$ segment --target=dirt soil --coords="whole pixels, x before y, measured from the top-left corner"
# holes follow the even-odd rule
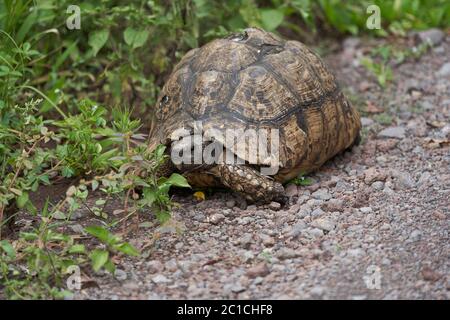
[[[333,159],[310,177],[314,184],[305,187],[285,186],[291,202],[283,208],[277,202],[264,206],[247,205],[241,198],[223,190],[207,195],[205,201],[196,201],[190,193],[176,193],[173,198],[180,206],[174,210],[172,222],[164,226],[153,224],[152,213],[139,217],[149,223],[129,235],[128,240],[143,251],[143,258],[121,259],[115,276],[102,272],[95,274],[86,271],[94,284],[74,293],[74,299],[219,299],[223,298],[262,299],[450,299],[449,257],[450,171],[450,36],[446,35],[418,59],[410,59],[393,67],[394,81],[383,90],[360,63],[360,57],[376,47],[386,44],[386,40],[367,40],[352,38],[345,40],[340,50],[327,55],[325,59],[337,75],[347,95],[362,112],[363,138],[362,144]],[[77,230],[88,218],[89,212],[84,212],[74,221],[73,230]],[[111,211],[122,206],[118,202],[111,205]]]

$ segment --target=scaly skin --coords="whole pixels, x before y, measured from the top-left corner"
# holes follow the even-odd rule
[[[235,191],[243,195],[249,201],[257,203],[267,203],[274,200],[283,204],[287,202],[287,198],[285,194],[285,191],[282,185],[261,174],[256,170],[246,165],[225,164],[219,165],[209,171],[213,173],[221,180],[222,184]]]
[[[261,174],[256,170],[247,165],[225,164],[217,165],[205,171],[207,173],[218,178],[221,184],[242,195],[251,202],[256,203],[267,203],[271,201],[276,201],[285,204],[287,200],[283,186],[278,182],[272,180],[268,177]],[[168,176],[177,170],[168,157],[167,159],[159,168],[158,172],[156,173],[157,177]],[[190,181],[189,177],[196,176],[196,172],[185,173]]]

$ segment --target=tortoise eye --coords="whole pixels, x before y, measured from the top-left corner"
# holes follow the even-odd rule
[[[229,37],[230,40],[233,41],[237,42],[244,41],[248,39],[248,34],[245,30],[244,32],[237,34],[235,34]]]
[[[161,100],[160,102],[160,106],[164,105],[162,104],[167,104],[169,102],[170,98],[166,95],[164,95]]]

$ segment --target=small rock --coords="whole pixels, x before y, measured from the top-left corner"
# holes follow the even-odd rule
[[[231,209],[232,208],[235,206],[236,202],[234,199],[230,199],[232,200],[228,200],[226,203],[226,206]]]
[[[344,205],[343,200],[337,199],[330,199],[329,201],[325,203],[324,207],[327,211],[332,212],[342,212],[344,208]]]
[[[392,138],[401,139],[405,138],[405,129],[402,127],[389,127],[385,129],[378,133],[378,136],[385,138]]]
[[[83,227],[79,224],[72,224],[74,225],[69,225],[68,228],[72,230],[72,231],[76,233],[85,235],[86,233]]]
[[[311,192],[314,192],[318,190],[320,188],[320,184],[318,183],[314,183],[310,185],[305,188]]]
[[[295,250],[288,248],[284,247],[279,250],[278,251],[276,255],[280,260],[291,259],[298,257],[300,255]]]
[[[427,281],[430,281],[434,282],[438,280],[442,277],[442,275],[436,272],[428,266],[424,266],[426,267],[423,267],[421,272],[422,274],[423,279]]]
[[[328,200],[332,198],[331,194],[329,193],[327,189],[320,189],[312,193],[312,197],[313,197],[320,200]]]
[[[393,149],[397,146],[398,142],[398,140],[396,139],[387,139],[385,140],[377,141],[377,149],[382,152],[387,152]],[[381,156],[380,156],[378,157],[377,158],[377,162],[384,163],[387,161],[385,157]],[[381,161],[382,158],[385,161]]]
[[[306,228],[306,224],[302,221],[301,221],[297,223],[288,231],[288,236],[295,238],[299,236],[304,229]]]
[[[409,174],[410,173],[400,171],[392,170],[391,173],[396,179],[396,183],[395,185],[396,189],[402,190],[405,189],[410,189],[415,187],[415,182]]]
[[[369,89],[373,86],[371,82],[367,81],[362,81],[359,86],[359,90],[363,92],[367,91]]]
[[[443,64],[441,68],[439,69],[438,74],[440,76],[445,77],[450,75],[450,62],[446,62],[448,63]]]
[[[264,245],[264,246],[269,247],[273,246],[275,243],[275,239],[265,234],[260,234],[259,236],[261,239]]]
[[[244,251],[241,256],[241,261],[244,261],[242,262],[247,263],[251,261],[255,258],[255,255],[250,251]]]
[[[364,182],[369,185],[375,181],[383,181],[386,179],[386,175],[376,169],[377,168],[371,167],[364,171]]]
[[[329,231],[333,230],[336,226],[334,222],[326,218],[317,218],[319,219],[315,219],[311,224],[313,226],[320,229],[325,231]]]
[[[343,47],[346,48],[353,48],[353,49],[359,46],[361,42],[361,40],[357,37],[347,37],[343,42]]]
[[[384,183],[381,181],[376,181],[372,183],[371,187],[376,190],[380,191],[383,190],[384,186]]]
[[[160,272],[164,270],[164,266],[160,261],[156,260],[151,260],[146,263],[147,269],[146,267],[147,272],[151,273],[155,273]]]
[[[324,288],[321,286],[315,286],[317,287],[313,287],[310,291],[310,295],[315,298],[322,298],[325,292],[325,288]]]
[[[238,293],[243,292],[247,289],[239,283],[236,284],[231,287],[231,291],[235,293]]]
[[[280,210],[281,208],[281,204],[277,202],[272,201],[269,205],[269,209],[276,211]]]
[[[247,249],[250,247],[253,242],[252,234],[251,233],[247,233],[243,235],[239,240],[240,245],[244,248]]]
[[[285,189],[285,192],[288,197],[290,197],[290,198],[298,195],[298,189],[297,185],[291,183],[287,185]]]
[[[422,232],[420,230],[416,229],[417,230],[412,231],[409,237],[409,240],[413,242],[418,241],[422,238]]]
[[[270,271],[266,263],[260,263],[256,265],[247,270],[246,274],[247,274],[248,277],[253,278],[259,277],[263,277],[269,274]]]
[[[362,126],[366,127],[372,125],[374,122],[375,121],[371,119],[366,117],[362,117],[361,120],[361,122]]]
[[[360,248],[355,248],[353,249],[348,249],[347,251],[347,255],[351,257],[357,257],[363,254],[363,250]]]
[[[322,237],[324,234],[323,230],[319,228],[313,228],[310,230],[308,230],[308,233],[311,237],[316,238]]]
[[[165,264],[165,269],[171,272],[174,272],[178,270],[178,266],[176,261],[175,259],[172,259],[168,260]]]
[[[444,32],[439,29],[435,28],[433,28],[428,30],[422,31],[417,33],[417,36],[421,42],[424,42],[428,43],[433,46],[439,45],[443,40],[445,36]]]
[[[318,217],[322,216],[325,212],[320,208],[317,208],[311,212],[311,216],[314,217]]]
[[[116,269],[114,273],[114,276],[117,280],[122,281],[126,280],[127,278],[127,274],[124,270],[118,269]]]
[[[224,221],[225,217],[223,214],[219,213],[214,213],[216,214],[211,215],[208,220],[210,223],[216,225],[223,221]]]
[[[367,214],[372,212],[372,208],[370,207],[362,207],[359,209],[363,214]]]
[[[85,215],[85,213],[84,212],[80,210],[76,210],[75,213],[74,211],[70,217],[70,221],[71,219],[72,221],[82,219]]]
[[[163,275],[159,274],[155,276],[150,279],[156,284],[169,283],[172,281]]]

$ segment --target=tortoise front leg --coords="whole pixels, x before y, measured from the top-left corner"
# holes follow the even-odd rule
[[[218,178],[219,177],[224,185],[241,194],[249,201],[259,203],[267,203],[273,200],[283,204],[287,202],[287,198],[283,187],[280,183],[276,182],[261,174],[256,170],[246,165],[226,164],[222,164],[217,166],[212,170]]]

